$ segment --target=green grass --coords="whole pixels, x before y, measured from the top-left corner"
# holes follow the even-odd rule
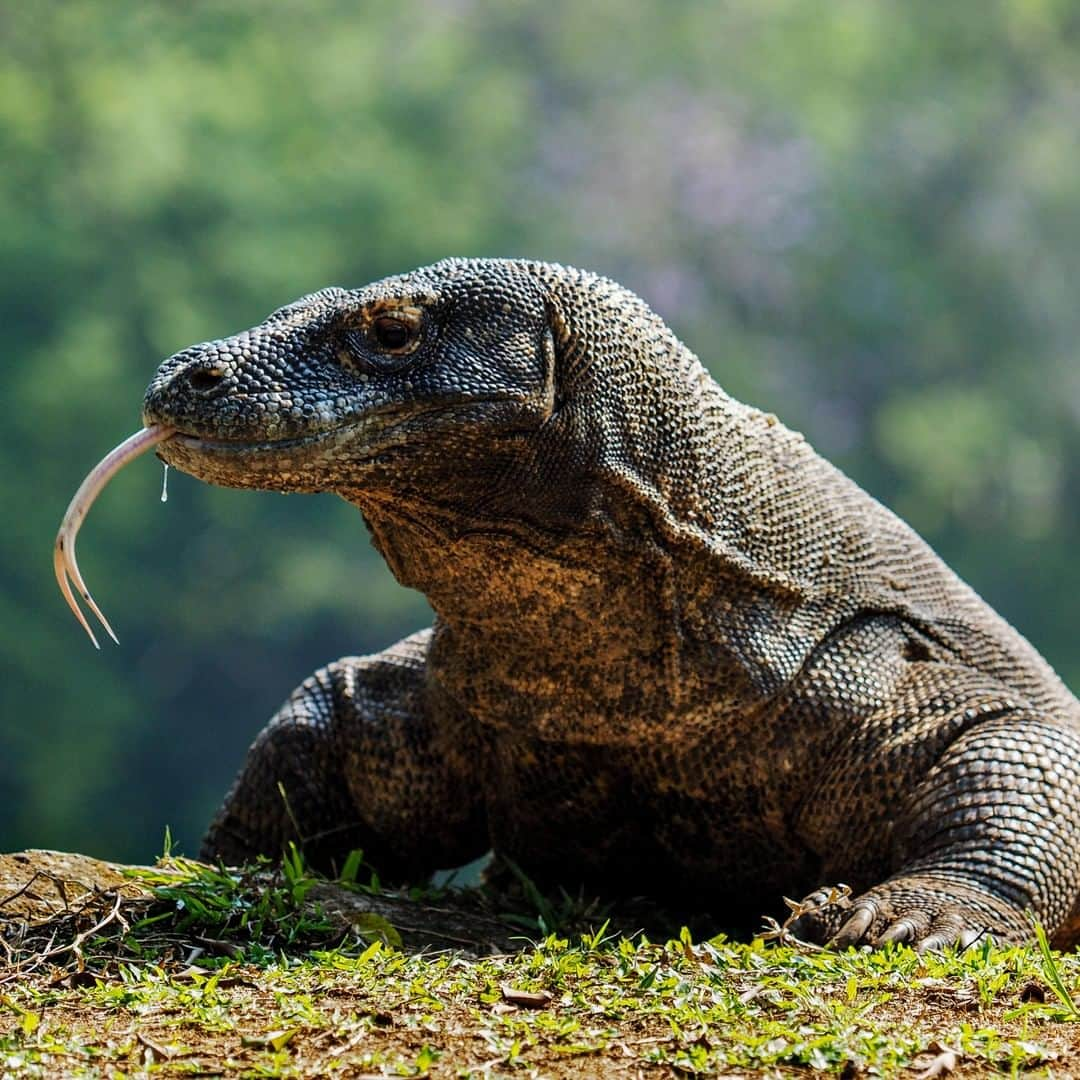
[[[279,872],[263,864],[238,873],[173,859],[144,876],[155,896],[82,944],[81,967],[69,956],[63,969],[42,967],[19,979],[0,982],[0,1076],[126,1076],[131,1074],[261,1076],[353,1075],[458,1077],[473,1076],[708,1075],[730,1073],[783,1076],[816,1071],[846,1076],[918,1075],[948,1048],[966,1075],[1075,1075],[1080,1061],[1080,1030],[1074,998],[1080,985],[1080,959],[1053,952],[1042,938],[1030,948],[999,949],[986,942],[963,952],[921,957],[903,946],[876,951],[810,952],[763,942],[694,941],[687,931],[667,942],[613,931],[605,919],[586,932],[552,933],[514,953],[471,960],[451,951],[418,955],[402,952],[394,927],[342,927],[308,899],[317,879],[295,858]],[[567,901],[536,898],[542,919],[552,919]],[[360,860],[351,872],[351,887],[359,887]]]

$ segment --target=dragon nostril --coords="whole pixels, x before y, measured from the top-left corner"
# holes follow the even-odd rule
[[[225,373],[220,367],[200,367],[190,370],[187,374],[187,380],[192,389],[199,392],[207,392],[213,389],[219,384]]]

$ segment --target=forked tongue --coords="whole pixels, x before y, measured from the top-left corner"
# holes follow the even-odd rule
[[[117,471],[154,446],[168,439],[175,433],[175,429],[157,425],[152,425],[136,432],[108,453],[86,477],[73,497],[61,522],[54,548],[54,570],[62,595],[97,649],[101,647],[72,591],[72,585],[112,639],[118,643],[115,633],[93,599],[83,580],[78,567],[75,548],[78,531],[92,504],[111,478]]]

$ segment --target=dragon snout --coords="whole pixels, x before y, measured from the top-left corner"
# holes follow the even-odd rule
[[[145,393],[142,407],[144,423],[170,423],[198,409],[200,403],[228,392],[239,359],[227,342],[214,342],[185,350],[171,357],[160,366]]]

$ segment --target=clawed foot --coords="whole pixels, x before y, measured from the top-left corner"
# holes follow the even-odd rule
[[[845,886],[823,887],[796,904],[791,902],[792,914],[783,929],[798,939],[837,948],[862,945],[879,947],[891,942],[905,942],[920,952],[939,950],[954,945],[964,948],[989,936],[999,943],[1023,941],[1029,934],[1022,914],[997,899],[966,884],[954,884],[931,878],[906,877],[894,879],[853,899]]]

